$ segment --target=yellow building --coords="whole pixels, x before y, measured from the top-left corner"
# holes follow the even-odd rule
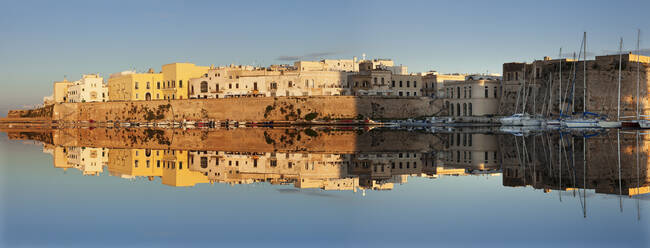
[[[111,149],[109,152],[108,170],[111,175],[120,176],[124,175],[136,177],[141,176],[151,177],[156,176],[162,176],[162,167],[164,150],[136,149]]]
[[[189,93],[188,89],[189,87],[189,80],[193,78],[198,78],[206,74],[211,67],[205,66],[199,66],[189,63],[174,63],[170,64],[162,65],[162,85],[161,89],[164,96],[163,99],[188,99]]]
[[[188,160],[188,151],[170,150],[164,151],[163,160],[162,183],[169,186],[182,187],[193,186],[198,183],[208,183],[209,181],[208,177],[199,171],[190,170]]]
[[[68,87],[72,86],[74,82],[71,82],[66,79],[62,80],[64,81],[55,81],[54,83],[53,92],[53,96],[52,96],[55,103],[60,103],[67,102],[67,95]]]
[[[151,69],[146,73],[137,73],[133,71],[126,71],[109,75],[108,84],[110,101],[148,100],[163,99],[163,94],[161,90],[162,80],[163,78],[162,73],[156,73]]]

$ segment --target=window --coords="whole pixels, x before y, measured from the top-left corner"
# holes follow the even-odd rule
[[[377,77],[375,77],[373,78],[374,84],[377,84],[378,80],[377,82]]]
[[[135,82],[135,89],[139,89],[139,83],[137,82]]]
[[[472,88],[470,85],[468,88],[468,92],[469,98],[472,98]]]
[[[182,80],[179,80],[179,88],[183,88],[183,84]]]
[[[206,81],[202,81],[200,84],[200,88],[202,93],[204,93],[208,92],[208,83]]]
[[[150,89],[150,82],[146,82],[146,89]]]
[[[402,81],[399,81],[399,87],[403,87]]]
[[[461,110],[460,103],[455,104],[457,105],[457,112],[456,110],[457,116],[461,116]]]
[[[470,116],[474,115],[473,114],[472,103],[469,103],[468,108],[469,117]]]
[[[498,96],[497,91],[497,87],[495,86],[493,90],[494,99],[495,98],[499,97]]]
[[[160,82],[157,82],[157,89],[160,89],[161,85],[160,87]]]
[[[457,98],[460,99],[460,87],[457,87],[456,90],[457,94]]]
[[[385,81],[384,82],[384,78],[381,78],[381,84],[383,85]]]
[[[201,157],[200,160],[200,164],[201,168],[205,168],[203,169],[207,168],[208,164],[208,158],[206,157]]]
[[[139,162],[140,161],[136,160],[134,162],[134,167],[136,167],[137,168],[139,164]]]
[[[157,160],[157,168],[160,168],[160,160]]]
[[[467,98],[467,87],[463,87],[463,89],[464,93],[463,98]]]
[[[450,105],[447,101],[447,105],[449,106],[449,111],[450,111],[449,115],[452,116],[454,115],[454,109],[453,105]]]
[[[406,86],[409,87],[410,87],[410,81],[407,81],[407,82]]]
[[[467,116],[467,104],[465,103],[463,103],[463,115],[466,116]]]
[[[413,87],[417,87],[417,81],[414,81],[413,83]]]
[[[395,87],[395,80],[392,80],[391,85],[393,87]]]
[[[489,93],[488,86],[485,86],[485,90],[484,94],[485,98],[488,98],[489,97]]]

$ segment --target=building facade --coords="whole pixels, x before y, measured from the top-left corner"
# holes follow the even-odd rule
[[[83,75],[81,79],[74,82],[67,87],[67,102],[77,103],[84,102],[103,102],[109,100],[108,93],[108,89],[103,82],[103,78],[96,74],[91,74],[89,75]],[[61,83],[60,87],[65,84]],[[56,83],[55,86],[56,89]]]
[[[444,83],[444,87],[445,105],[448,110],[448,116],[486,116],[498,114],[499,109],[499,99],[501,91],[500,87],[502,83],[497,79],[493,79],[479,78],[475,79],[470,75],[466,81],[448,81]]]
[[[159,100],[165,98],[162,89],[163,78],[162,73],[156,73],[151,69],[146,73],[137,73],[134,71],[125,71],[118,73],[111,74],[108,80],[109,95],[111,96],[110,101],[126,101],[149,100]]]

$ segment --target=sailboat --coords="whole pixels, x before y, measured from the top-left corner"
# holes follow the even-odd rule
[[[539,126],[543,123],[540,119],[536,118],[525,112],[525,107],[526,105],[525,100],[527,97],[525,85],[526,81],[526,66],[524,63],[523,69],[524,73],[523,74],[523,86],[521,84],[517,95],[516,108],[515,112],[518,112],[519,98],[521,92],[523,91],[524,98],[522,100],[522,113],[516,113],[510,116],[500,118],[500,123],[504,126]]]
[[[586,69],[587,65],[586,58],[586,32],[584,32],[582,47],[584,49],[583,58],[583,113],[582,117],[567,119],[562,120],[562,126],[569,128],[599,128],[598,120],[593,118],[586,118],[590,115],[597,116],[597,114],[587,112],[586,103],[587,98],[586,94],[587,92],[586,85]],[[575,87],[575,76],[572,84],[572,88]],[[573,98],[574,96],[572,93],[571,97]]]
[[[621,90],[621,81],[622,59],[622,50],[623,40],[621,36],[619,47],[619,56],[618,87],[617,109],[617,121],[612,121],[602,120],[598,122],[598,125],[603,128],[619,128],[621,127],[620,116],[620,112]]]

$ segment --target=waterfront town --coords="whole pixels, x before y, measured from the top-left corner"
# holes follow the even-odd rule
[[[650,79],[650,57],[628,53],[630,54],[597,56],[593,60],[559,59],[545,58],[528,63],[503,63],[503,74],[477,74],[463,73],[443,74],[433,70],[426,72],[410,73],[406,65],[397,65],[392,59],[325,59],[318,61],[297,61],[292,65],[287,64],[258,67],[249,65],[201,66],[190,63],[174,63],[163,65],[160,72],[150,68],[147,72],[125,71],[110,74],[107,80],[96,74],[82,75],[80,79],[73,81],[65,79],[53,83],[53,95],[44,98],[44,106],[67,103],[165,101],[201,99],[305,97],[325,97],[325,101],[340,96],[369,97],[375,99],[407,99],[429,101],[430,108],[426,111],[416,111],[409,117],[434,116],[445,116],[454,118],[456,122],[486,122],[484,117],[505,116],[520,113],[535,116],[561,116],[568,113],[585,112],[597,112],[610,119],[618,115],[629,116],[642,116],[650,114],[650,100],[647,96]],[[620,101],[615,94],[618,74],[622,74],[620,84],[621,94]],[[584,77],[590,86],[580,84]],[[622,67],[617,66],[620,58]],[[571,110],[564,111],[570,105]]]

